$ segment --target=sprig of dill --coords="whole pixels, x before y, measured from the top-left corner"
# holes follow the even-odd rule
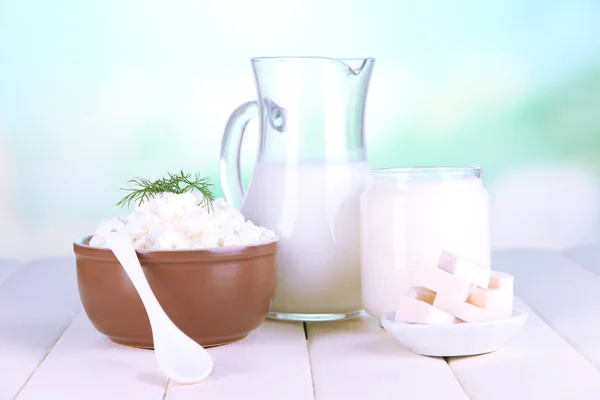
[[[213,209],[212,203],[214,196],[210,189],[211,185],[210,178],[206,177],[201,178],[199,174],[186,174],[182,171],[176,174],[168,173],[168,177],[157,179],[153,181],[143,178],[135,178],[127,182],[135,185],[137,187],[128,189],[120,188],[122,190],[130,192],[115,205],[120,206],[130,206],[132,202],[136,202],[138,206],[154,197],[157,194],[165,192],[180,194],[194,190],[202,193],[203,198],[197,205],[204,207],[209,211]]]

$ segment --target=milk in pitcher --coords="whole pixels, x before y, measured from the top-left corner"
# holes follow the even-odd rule
[[[359,198],[364,187],[368,171],[367,161],[338,164],[330,164],[321,162],[293,164],[257,162],[251,184],[241,210],[246,218],[274,230],[280,239],[277,259],[278,267],[276,292],[271,305],[271,312],[309,314],[321,314],[350,312],[361,308],[360,269]]]

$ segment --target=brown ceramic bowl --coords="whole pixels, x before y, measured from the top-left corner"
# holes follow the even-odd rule
[[[138,251],[137,254],[147,279],[160,304],[171,319],[182,331],[203,346],[214,346],[230,343],[244,338],[264,321],[275,289],[277,241],[261,245],[199,250]],[[89,246],[90,235],[74,243],[79,293],[86,313],[96,329],[117,343],[134,347],[153,348],[151,329],[143,304],[130,280],[111,250]]]

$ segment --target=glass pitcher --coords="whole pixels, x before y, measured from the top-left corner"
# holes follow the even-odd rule
[[[221,179],[226,200],[240,208],[246,219],[274,230],[279,238],[277,285],[269,314],[271,318],[310,321],[343,319],[357,315],[361,311],[359,197],[366,183],[368,168],[363,130],[365,103],[374,59],[336,59],[320,57],[287,57],[283,58],[255,58],[251,60],[257,87],[258,100],[245,103],[235,110],[227,123],[221,147]],[[260,117],[260,142],[256,165],[247,193],[243,189],[239,165],[241,140],[248,122],[255,117]]]

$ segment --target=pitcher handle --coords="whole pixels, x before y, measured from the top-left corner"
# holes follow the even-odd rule
[[[220,166],[220,177],[223,191],[227,201],[239,209],[240,208],[245,194],[241,178],[240,164],[241,146],[245,130],[251,119],[258,116],[259,108],[257,101],[250,101],[239,106],[232,114],[227,122],[224,133],[221,145]]]

